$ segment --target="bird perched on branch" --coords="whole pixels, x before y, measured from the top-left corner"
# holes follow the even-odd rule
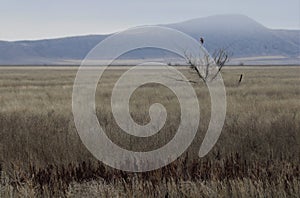
[[[202,36],[200,39],[200,42],[203,46],[204,42],[204,38]]]

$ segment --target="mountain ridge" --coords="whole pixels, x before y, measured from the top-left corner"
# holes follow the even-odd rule
[[[217,15],[206,17],[193,19],[177,23],[165,24],[159,25],[171,28],[184,32],[197,40],[201,37],[205,37],[205,46],[209,52],[222,48],[226,48],[233,53],[232,64],[240,64],[237,61],[243,60],[246,64],[273,64],[275,62],[279,64],[300,64],[300,30],[279,30],[267,28],[249,17],[242,15]],[[37,64],[41,65],[46,64],[79,64],[81,61],[93,47],[110,35],[88,35],[36,40],[8,41],[0,41],[0,65]],[[259,57],[278,57],[271,60],[269,59],[266,61]],[[137,53],[135,57],[141,58],[144,53]],[[158,54],[153,51],[152,54],[156,56]],[[253,57],[258,57],[255,61]]]

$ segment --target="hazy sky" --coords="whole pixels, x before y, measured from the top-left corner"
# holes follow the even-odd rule
[[[177,22],[199,17],[203,17],[218,14],[244,14],[256,20],[269,28],[300,29],[300,0],[147,0],[110,0],[108,1],[100,0],[0,0],[0,22],[1,26],[0,31],[0,40],[9,40],[32,39],[50,38],[74,35],[97,34],[109,33],[140,25],[152,25],[164,23]]]

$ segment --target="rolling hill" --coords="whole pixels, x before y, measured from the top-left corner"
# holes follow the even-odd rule
[[[277,30],[269,29],[257,22],[246,16],[240,15],[216,15],[216,16],[194,19],[178,23],[162,25],[163,26],[176,29],[185,33],[198,40],[201,36],[205,38],[205,46],[210,53],[217,49],[224,48],[233,53],[232,64],[300,64],[300,30]],[[36,64],[40,65],[61,64],[79,64],[80,62],[92,48],[109,35],[90,35],[84,36],[30,41],[16,41],[12,42],[4,41],[0,41],[0,65],[23,65]],[[128,58],[144,58],[148,56],[156,57],[160,55],[159,51],[151,50],[132,53]]]

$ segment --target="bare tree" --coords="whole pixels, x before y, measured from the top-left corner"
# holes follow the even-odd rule
[[[227,50],[223,48],[222,49],[216,50],[211,57],[207,54],[200,56],[194,55],[190,53],[187,51],[184,52],[186,62],[190,67],[192,70],[196,71],[197,75],[206,83],[209,80],[214,80],[218,75],[224,66],[229,60],[230,56],[231,56],[229,52],[225,51]]]

